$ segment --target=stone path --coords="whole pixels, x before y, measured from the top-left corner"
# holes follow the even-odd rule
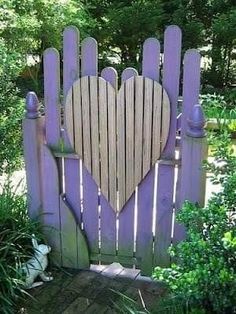
[[[123,294],[137,302],[136,309],[142,310],[146,309],[150,310],[165,293],[164,287],[159,283],[153,282],[149,277],[141,277],[138,270],[126,269],[116,262],[108,266],[104,266],[92,265],[91,270],[85,271],[65,270],[53,270],[54,281],[44,284],[43,286],[30,290],[31,295],[36,299],[34,300],[28,299],[26,303],[21,307],[20,313],[31,314],[41,313],[46,314],[55,314],[92,313],[100,314],[104,313],[109,314],[121,313],[122,306],[124,306],[124,302],[121,302],[122,298],[119,293]]]

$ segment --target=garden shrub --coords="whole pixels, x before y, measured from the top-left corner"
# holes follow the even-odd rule
[[[214,148],[213,153],[217,163],[206,163],[207,170],[211,171],[213,184],[221,184],[222,188],[221,192],[213,195],[204,209],[187,201],[177,216],[177,220],[186,226],[186,240],[181,242],[177,246],[170,249],[170,254],[174,257],[175,261],[170,268],[164,268],[156,267],[154,273],[154,278],[167,284],[170,290],[171,295],[182,302],[190,311],[197,308],[204,313],[235,313],[236,309],[236,215],[236,158],[230,145],[229,135],[225,132],[220,135],[220,139],[213,138],[211,142]]]
[[[24,107],[22,99],[18,95],[18,91],[14,82],[22,68],[22,62],[20,54],[13,51],[8,48],[4,40],[0,38],[0,57],[1,61],[0,68],[0,141],[1,145],[0,154],[0,175],[4,172],[11,172],[19,168],[22,163],[22,132],[21,127]]]
[[[29,259],[33,252],[32,249],[31,239],[32,233],[36,234],[38,238],[41,238],[39,224],[30,220],[27,214],[25,195],[17,194],[13,189],[11,183],[7,182],[3,187],[3,189],[0,195],[0,310],[1,313],[15,313],[17,302],[26,294],[22,288],[22,284],[24,279],[20,271],[21,264]]]

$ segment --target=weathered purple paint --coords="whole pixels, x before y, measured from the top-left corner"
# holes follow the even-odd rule
[[[97,48],[97,42],[94,38],[90,37],[83,39],[81,46],[81,76],[97,76],[98,70],[98,62],[97,57],[98,53]]]
[[[85,233],[86,233],[91,253],[99,253],[98,236],[98,188],[90,173],[87,170],[83,164],[82,166],[82,170],[83,180],[82,178],[83,186],[83,220]],[[97,43],[95,39],[91,38],[87,38],[82,41],[81,56],[81,77],[89,75],[93,76],[97,76],[98,61],[97,48]]]
[[[129,68],[124,69],[121,76],[121,81],[123,82],[134,76],[137,76],[138,74],[137,70],[131,67],[127,67]]]
[[[111,84],[116,91],[117,89],[117,82],[118,84],[117,79],[117,71],[112,67],[108,67],[104,68],[101,72],[101,77],[103,78]]]
[[[184,140],[186,136],[187,125],[187,121],[194,105],[198,103],[199,99],[200,81],[200,56],[199,52],[195,49],[191,49],[185,52],[183,66],[184,64],[183,75],[183,101],[182,105],[181,128],[180,157],[182,161],[180,166],[178,170],[178,175],[176,191],[176,210],[180,209],[185,199],[186,194],[182,191],[186,188],[184,187],[189,187],[188,177],[185,177],[186,183],[181,179],[182,173],[185,173],[185,168],[190,166],[191,161],[189,160],[190,156],[190,152],[185,146],[184,150],[182,146]],[[185,231],[183,226],[179,224],[175,223],[174,237],[173,242],[179,241],[185,237]],[[189,171],[188,167],[186,171]],[[197,184],[195,188],[197,189]],[[186,175],[189,176],[189,174]]]
[[[159,41],[155,38],[148,38],[144,43],[143,48],[143,52],[142,71],[142,75],[158,82],[159,81],[159,77],[160,69],[159,70],[160,64],[160,45]]]
[[[101,212],[101,252],[102,254],[106,254],[115,255],[116,253],[116,216],[115,212],[116,208],[114,210],[111,206],[101,192],[100,198]],[[116,89],[117,89],[117,74],[116,70],[111,67],[102,70],[101,76],[107,81]]]
[[[89,245],[91,253],[95,255],[100,253],[99,244],[98,187],[86,168],[82,165],[83,177],[83,200],[81,200],[80,189],[81,178],[79,160],[65,157],[65,200],[61,198],[61,212],[59,207],[60,181],[57,163],[48,147],[58,148],[58,144],[60,137],[60,116],[59,93],[60,88],[59,73],[59,60],[58,51],[49,48],[44,55],[45,82],[46,128],[47,146],[42,147],[42,156],[39,158],[39,150],[44,140],[43,131],[43,119],[38,117],[38,104],[36,96],[31,93],[28,97],[26,118],[24,122],[24,145],[29,196],[31,197],[30,210],[31,217],[35,217],[42,202],[44,213],[44,224],[51,227],[51,234],[47,233],[52,246],[59,255],[55,257],[57,262],[61,263],[60,249],[65,251],[73,240],[70,253],[73,260],[71,266],[76,267],[88,267],[88,252],[86,248],[86,242],[78,222],[83,222],[84,229]],[[201,168],[201,163],[206,151],[203,127],[203,118],[201,106],[192,107],[198,102],[200,72],[199,68],[200,58],[197,50],[191,50],[186,53],[184,64],[184,75],[182,129],[182,158],[181,195],[180,202],[187,198],[191,201],[203,202],[201,187],[204,187],[204,173]],[[161,159],[174,159],[177,123],[176,119],[179,85],[181,38],[181,32],[177,26],[169,26],[165,32],[163,78],[163,86],[166,90],[171,102],[171,123],[169,137],[164,151]],[[158,170],[156,233],[155,237],[154,258],[154,265],[168,265],[169,259],[167,252],[171,239],[171,220],[173,207],[174,165],[161,163]],[[138,211],[136,255],[141,262],[140,266],[143,274],[150,274],[153,266],[152,246],[153,242],[152,227],[154,178],[154,169],[151,169],[139,187],[138,198]],[[63,49],[63,89],[64,99],[73,83],[79,76],[78,43],[79,36],[77,28],[69,27],[64,30]],[[133,194],[119,215],[119,257],[132,257],[134,241],[134,215],[135,195]],[[116,214],[102,194],[100,198],[101,212],[101,252],[106,260],[106,255],[116,256]],[[143,64],[142,75],[155,80],[159,80],[160,44],[156,39],[150,38],[145,41],[143,51]],[[87,38],[82,42],[81,71],[82,76],[92,75],[97,77],[97,42],[92,38]],[[116,89],[117,83],[116,71],[112,68],[105,68],[100,75]],[[139,73],[134,68],[126,68],[122,74],[122,82]],[[183,236],[177,224],[174,241],[178,241]],[[65,133],[65,150],[73,150]],[[42,157],[42,164],[42,179],[42,194],[40,184],[40,166]],[[81,214],[81,201],[85,210]]]
[[[26,117],[23,122],[23,135],[24,155],[26,172],[27,188],[27,196],[28,210],[29,216],[33,219],[39,218],[39,216],[41,213],[42,204],[41,185],[41,167],[40,169],[41,162],[40,149],[42,144],[44,140],[44,118],[39,116],[39,104],[37,96],[34,92],[28,92],[26,99]]]
[[[140,267],[143,274],[151,274],[152,270],[152,261],[153,236],[152,231],[153,209],[154,177],[155,179],[155,166],[149,172],[145,178],[141,183],[138,188],[138,211],[137,230],[136,255],[141,258],[141,263]],[[160,45],[159,41],[153,38],[149,38],[144,42],[143,51],[142,74],[144,76],[157,81],[159,80],[160,52]]]
[[[133,256],[134,244],[134,217],[135,197],[135,193],[133,193],[133,194],[123,208],[119,214],[119,219],[118,242],[118,255],[124,256],[128,256],[132,257]],[[135,69],[131,68],[126,68],[122,73],[122,83],[134,76],[138,75],[138,73]]]
[[[79,33],[76,27],[67,27],[63,34],[63,86],[64,102],[69,89],[71,88],[74,82],[79,76],[79,64],[78,60],[79,50]],[[65,193],[67,201],[73,209],[75,213],[77,221],[80,225],[81,221],[81,206],[80,183],[80,169],[79,160],[69,159],[65,158],[64,166],[65,186]],[[70,144],[66,135],[66,129],[64,135],[64,139],[65,149],[70,149]]]
[[[83,220],[84,228],[87,238],[90,252],[97,254],[99,251],[99,238],[98,211],[98,189],[97,185],[86,168],[83,165]]]
[[[60,224],[60,216],[59,193],[59,182],[58,169],[56,161],[53,156],[49,148],[45,144],[42,148],[42,173],[46,174],[42,176],[42,183],[43,217],[44,225],[46,226],[45,230],[49,243],[53,249],[53,253],[54,260],[57,264],[61,265],[61,247]]]
[[[164,53],[163,76],[163,86],[167,92],[171,103],[171,117],[169,135],[166,146],[162,154],[161,158],[166,159],[173,159],[175,155],[176,127],[177,105],[179,90],[180,63],[181,53],[181,30],[176,26],[169,26],[166,30],[164,36]],[[168,265],[169,261],[169,257],[167,250],[171,242],[171,229],[173,206],[174,167],[174,165],[168,165],[160,164],[158,168],[157,197],[156,235],[155,237],[154,256],[154,265]]]
[[[44,67],[44,92],[45,114],[45,123],[46,137],[47,145],[52,148],[57,149],[60,147],[60,137],[61,129],[60,131],[61,121],[60,98],[60,67],[59,54],[57,50],[53,48],[45,49],[43,61]]]
[[[153,257],[153,235],[152,231],[153,211],[153,199],[154,177],[154,169],[152,169],[146,176],[139,186],[138,191],[138,209],[137,228],[136,251],[136,256],[141,259],[141,265],[139,265],[142,275],[152,275]]]
[[[63,35],[63,89],[64,101],[65,99],[67,94],[73,83],[78,79],[79,75],[79,58],[78,60],[79,52],[79,32],[77,28],[73,26],[70,26],[65,28]]]
[[[200,80],[200,61],[201,57],[199,51],[195,49],[190,49],[185,54],[184,59],[184,63],[183,86],[183,98],[182,113],[181,136],[183,137],[186,133],[187,124],[187,120],[189,117],[192,109],[195,104],[198,104],[199,100]]]
[[[101,253],[115,256],[116,254],[116,214],[114,210],[103,195],[102,196],[102,192],[100,196],[101,214]]]

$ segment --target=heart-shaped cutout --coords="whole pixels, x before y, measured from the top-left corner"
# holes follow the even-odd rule
[[[129,79],[122,84],[117,93],[112,85],[101,77],[87,76],[77,80],[68,93],[65,104],[65,120],[66,130],[71,144],[75,151],[82,159],[85,166],[91,174],[104,195],[115,210],[121,210],[134,191],[137,186],[160,157],[168,138],[170,121],[170,103],[167,93],[160,84],[146,77],[136,76]]]

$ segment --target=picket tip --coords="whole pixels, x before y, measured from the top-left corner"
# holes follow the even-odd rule
[[[57,49],[53,47],[50,47],[48,48],[44,51],[43,56],[44,58],[52,55],[59,59],[59,53]]]
[[[186,50],[186,51],[184,55],[184,60],[187,58],[193,57],[195,58],[199,58],[199,59],[201,58],[201,54],[199,50],[195,48],[190,49]]]
[[[70,25],[66,27],[65,28],[63,32],[63,36],[69,32],[73,32],[77,35],[79,35],[79,30],[76,26],[72,25]]]
[[[97,47],[97,40],[95,38],[91,37],[87,37],[83,39],[81,43],[82,47],[87,45],[88,44],[92,44]]]
[[[27,93],[26,100],[26,112],[25,117],[31,119],[35,119],[39,117],[40,116],[39,109],[39,101],[37,96],[35,92],[31,91]]]
[[[160,43],[158,39],[154,37],[150,37],[148,38],[144,41],[143,46],[144,47],[150,44],[154,44],[158,47],[160,47]]]
[[[180,35],[180,36],[182,35],[182,31],[180,27],[177,25],[171,25],[167,26],[164,33],[167,34],[167,33],[171,33],[175,32],[175,33]]]

